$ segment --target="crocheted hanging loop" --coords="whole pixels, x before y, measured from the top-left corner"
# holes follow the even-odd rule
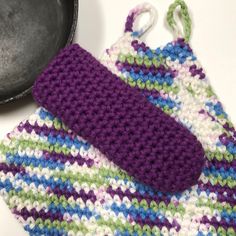
[[[170,5],[167,15],[167,21],[170,27],[174,32],[177,38],[178,37],[184,38],[187,43],[190,40],[192,27],[191,24],[191,19],[189,13],[188,8],[186,4],[183,0],[175,0],[175,2],[174,3]],[[183,24],[184,36],[183,36],[181,31],[177,25],[177,24],[174,18],[174,14],[176,10],[177,6],[178,8],[180,5],[180,16]]]
[[[125,28],[125,32],[132,32],[132,35],[136,37],[140,37],[147,31],[152,27],[155,21],[157,14],[156,10],[152,5],[148,3],[146,3],[138,5],[130,11],[128,16],[126,20]],[[149,15],[150,17],[148,22],[142,27],[138,30],[134,30],[134,23],[136,20],[142,13],[149,13]]]

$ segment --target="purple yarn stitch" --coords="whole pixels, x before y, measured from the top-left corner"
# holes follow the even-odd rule
[[[127,17],[127,19],[125,27],[125,32],[132,32],[133,30],[134,16],[136,15],[133,13]]]
[[[140,92],[126,84],[113,74],[90,54],[78,45],[71,45],[62,51],[39,77],[34,85],[33,92],[34,97],[37,102],[62,120],[70,128],[92,144],[116,164],[138,180],[152,187],[165,192],[173,192],[182,191],[190,187],[196,183],[201,173],[204,162],[204,152],[202,146],[195,136],[190,133],[186,128],[179,124],[172,118],[151,104],[146,99]]]

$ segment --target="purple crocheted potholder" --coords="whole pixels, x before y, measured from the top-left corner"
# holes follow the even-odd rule
[[[172,118],[161,111],[148,102],[144,96],[137,90],[130,87],[113,74],[90,54],[78,45],[72,45],[62,51],[53,61],[37,80],[33,89],[33,94],[36,101],[41,105],[58,117],[75,132],[87,140],[102,152],[108,158],[138,180],[159,190],[171,192],[182,191],[195,184],[201,173],[202,167],[204,163],[204,152],[200,143],[186,128],[179,124]]]

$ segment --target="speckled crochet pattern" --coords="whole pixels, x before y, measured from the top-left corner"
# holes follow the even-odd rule
[[[235,139],[236,131],[228,118],[210,85],[201,66],[189,46],[182,40],[177,40],[161,48],[151,49],[138,39],[133,37],[132,32],[128,32],[101,57],[101,62],[131,86],[139,88],[147,99],[153,104],[186,126],[196,135],[203,145],[207,159],[201,176],[197,185],[181,193],[175,194],[167,194],[152,189],[135,181],[124,172],[109,161],[95,148],[66,128],[63,123],[42,108],[40,108],[6,137],[1,144],[0,153],[0,192],[12,211],[30,235],[163,235],[200,236],[228,235],[234,236],[236,232],[236,143]],[[174,78],[170,74],[148,73],[144,71],[147,66],[159,67],[154,57],[162,55],[165,66],[178,72]],[[141,10],[140,6],[134,12]]]
[[[200,143],[192,133],[161,110],[150,104],[139,91],[129,86],[113,74],[89,53],[78,45],[74,44],[62,50],[37,80],[34,85],[33,92],[34,97],[38,104],[46,109],[59,118],[72,130],[101,151],[109,160],[113,161],[116,165],[141,182],[161,191],[168,192],[178,192],[183,191],[196,184],[202,170],[204,163],[204,152]],[[175,72],[161,66],[156,69],[159,74],[170,73],[173,77]]]

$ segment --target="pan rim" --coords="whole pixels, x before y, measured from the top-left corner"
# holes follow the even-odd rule
[[[79,0],[73,0],[73,16],[72,23],[70,29],[70,33],[67,40],[66,44],[63,46],[65,47],[72,43],[76,32],[76,29],[78,20],[78,16]],[[1,105],[17,100],[30,94],[32,90],[33,85],[23,91],[17,94],[16,95],[6,99],[0,100],[0,105]]]

